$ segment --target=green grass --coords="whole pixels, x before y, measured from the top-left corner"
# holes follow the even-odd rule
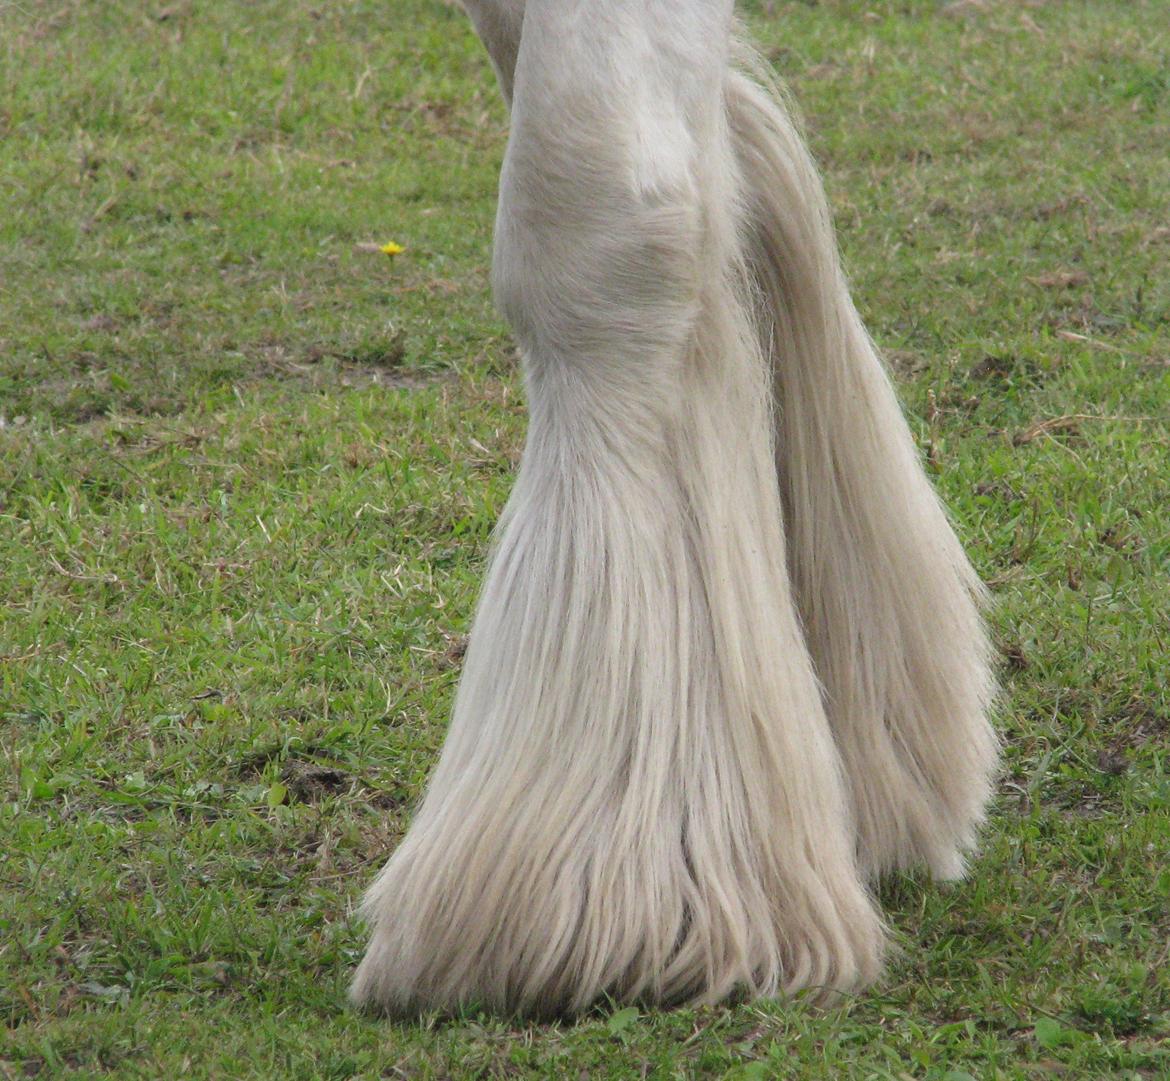
[[[489,302],[487,275],[494,191],[507,125],[486,63],[460,12],[435,0],[36,3],[0,4],[0,744],[0,1076],[295,1078],[417,1077],[1154,1078],[1170,1077],[1170,503],[1170,32],[1162,2],[752,2],[747,20],[801,103],[828,184],[859,306],[891,361],[923,452],[997,603],[992,617],[1003,652],[1005,771],[983,854],[969,883],[946,889],[912,878],[889,883],[882,896],[901,949],[877,988],[827,1013],[784,1002],[667,1013],[602,1011],[576,1026],[514,1025],[479,1016],[398,1026],[351,1013],[343,989],[364,941],[352,905],[403,831],[440,745],[490,530],[505,500],[523,439],[524,407],[510,340]],[[393,239],[408,249],[393,261],[359,246]]]

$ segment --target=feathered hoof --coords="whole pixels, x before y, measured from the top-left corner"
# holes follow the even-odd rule
[[[834,883],[813,882],[809,895],[789,908],[759,892],[750,896],[732,879],[702,889],[693,879],[676,884],[692,897],[689,905],[664,883],[641,880],[641,893],[623,871],[607,875],[585,854],[564,868],[563,880],[537,884],[547,891],[539,898],[528,894],[523,874],[514,877],[506,894],[493,897],[494,883],[444,876],[441,882],[383,879],[367,898],[366,913],[374,928],[369,947],[350,989],[353,1003],[377,1014],[406,1018],[432,1012],[449,1015],[482,1008],[496,1015],[549,1019],[574,1017],[601,1003],[672,1007],[803,994],[810,1002],[826,1003],[863,987],[879,975],[884,942],[882,923],[857,880]],[[594,892],[579,893],[583,879],[595,875]],[[780,887],[790,894],[801,884],[792,882]]]

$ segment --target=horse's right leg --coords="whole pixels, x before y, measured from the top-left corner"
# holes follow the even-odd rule
[[[729,82],[728,110],[747,192],[744,231],[757,288],[759,332],[773,371],[777,409],[777,469],[784,501],[789,563],[802,621],[850,788],[862,865],[871,876],[924,863],[940,879],[961,876],[989,800],[997,743],[987,717],[993,690],[986,639],[976,603],[983,590],[923,469],[887,375],[849,297],[820,179],[802,138],[766,78],[737,72]]]

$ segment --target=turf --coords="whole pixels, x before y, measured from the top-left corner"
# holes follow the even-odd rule
[[[1162,1],[751,2],[746,21],[799,101],[828,184],[858,304],[894,368],[920,447],[996,600],[992,618],[1003,656],[1005,769],[983,854],[969,882],[949,889],[904,877],[882,891],[900,951],[877,988],[828,1012],[783,1002],[669,1013],[601,1010],[577,1025],[520,1025],[478,1016],[390,1025],[349,1011],[343,992],[364,940],[352,906],[403,831],[440,746],[490,532],[510,487],[524,433],[523,393],[509,336],[490,305],[488,269],[494,191],[507,125],[487,64],[461,13],[437,0],[163,0],[0,4],[0,961],[0,1075],[234,1078],[1170,1078],[1170,392],[1170,29]]]

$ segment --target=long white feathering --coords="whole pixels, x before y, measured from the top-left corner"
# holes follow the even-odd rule
[[[494,257],[495,294],[523,350],[531,419],[522,466],[498,529],[443,753],[409,832],[364,899],[373,937],[353,983],[354,1001],[398,1014],[479,1004],[504,1014],[574,1015],[603,998],[669,1005],[812,990],[819,997],[862,986],[879,972],[885,934],[869,886],[880,871],[923,863],[942,876],[960,874],[986,803],[996,744],[985,717],[991,691],[974,576],[925,477],[887,378],[848,298],[819,178],[778,94],[733,36],[731,0],[468,0],[513,111],[501,184]]]
[[[773,374],[777,406],[776,459],[783,499],[790,574],[806,637],[850,787],[862,866],[870,875],[924,863],[938,879],[960,878],[991,792],[998,745],[987,717],[994,691],[988,648],[977,605],[984,592],[928,480],[886,373],[852,303],[837,257],[827,204],[815,166],[764,65],[742,48],[740,66],[729,78],[726,97],[737,157],[746,183],[745,249],[755,283],[758,327]]]

